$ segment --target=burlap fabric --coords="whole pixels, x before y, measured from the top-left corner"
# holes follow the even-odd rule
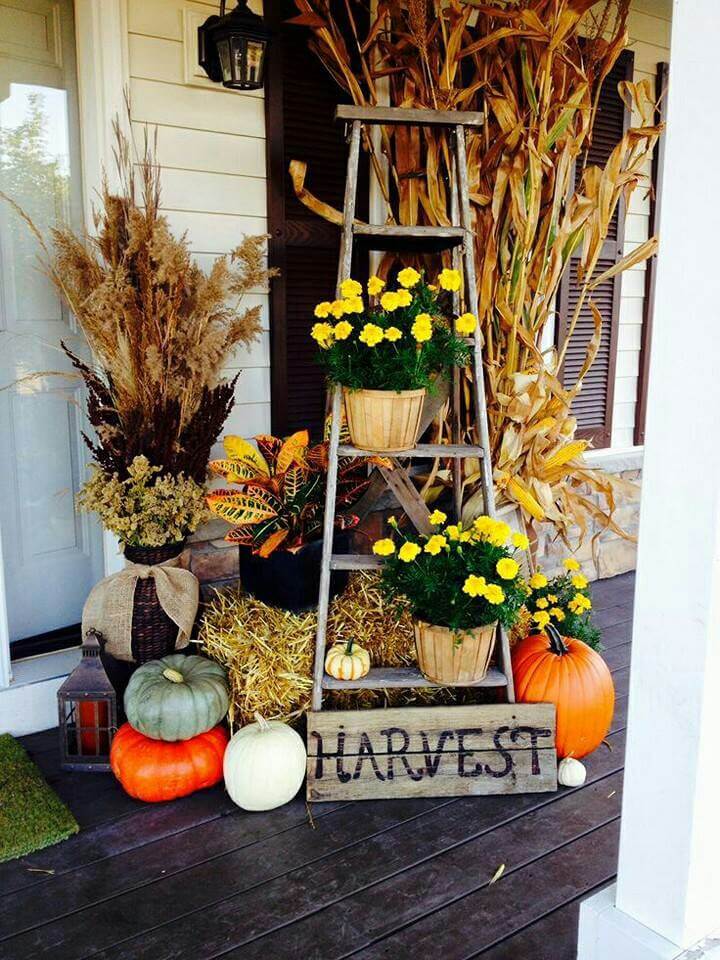
[[[178,628],[175,650],[180,650],[187,646],[196,616],[199,602],[199,581],[190,571],[179,568],[180,556],[155,565],[136,564],[126,560],[125,569],[102,580],[92,590],[83,608],[82,631],[83,637],[89,629],[97,630],[105,639],[104,651],[116,659],[129,662],[133,661],[131,646],[134,594],[137,581],[149,577],[154,579],[158,601],[163,610]]]

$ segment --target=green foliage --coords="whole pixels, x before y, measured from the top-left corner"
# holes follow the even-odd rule
[[[527,606],[536,629],[544,629],[545,618],[542,614],[547,614],[548,622],[554,625],[562,635],[579,639],[598,652],[603,648],[600,640],[601,632],[592,622],[591,602],[586,578],[581,573],[570,570],[549,580],[542,586],[534,587],[534,577],[530,582],[532,593],[527,602]],[[545,576],[540,575],[540,580],[546,580]],[[586,598],[578,601],[578,597]]]
[[[340,384],[350,389],[371,389],[397,391],[425,388],[434,392],[438,378],[447,378],[453,366],[466,366],[471,356],[466,343],[452,331],[436,294],[423,279],[412,288],[412,303],[389,310],[383,308],[380,296],[371,307],[363,304],[361,312],[353,312],[349,309],[338,317],[342,303],[352,306],[352,299],[334,302],[335,313],[329,315],[327,324],[316,324],[313,328],[313,335],[320,345],[318,360],[331,382]],[[430,338],[418,341],[412,327],[421,315],[427,315],[432,321]],[[382,330],[382,337],[374,346],[362,341],[359,337],[369,323]],[[326,326],[336,331],[344,323],[349,324],[353,330],[344,340],[332,335],[325,341],[322,336]],[[394,329],[400,332],[398,339],[392,340]],[[323,319],[323,312],[317,315]]]
[[[513,627],[529,593],[518,569],[512,577],[502,577],[498,571],[499,561],[508,560],[519,566],[516,559],[517,550],[506,545],[509,529],[505,524],[494,522],[494,531],[500,530],[500,537],[491,531],[482,532],[474,527],[464,531],[461,524],[450,526],[440,533],[429,536],[419,535],[416,541],[409,540],[386,557],[382,572],[382,587],[387,596],[394,599],[404,598],[408,603],[413,617],[432,624],[462,631],[499,621],[506,628]],[[404,559],[403,545],[415,543],[422,549],[413,559]],[[379,541],[380,548],[374,551],[384,556],[389,541]]]

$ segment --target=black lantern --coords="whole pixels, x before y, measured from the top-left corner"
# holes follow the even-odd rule
[[[66,770],[106,772],[110,770],[109,755],[111,741],[117,729],[117,704],[116,693],[106,674],[100,658],[99,635],[94,631],[88,631],[82,645],[80,663],[64,682],[58,691],[58,697],[61,767]]]
[[[261,17],[252,12],[247,5],[247,0],[241,0],[230,14],[225,14],[225,0],[221,0],[220,16],[211,16],[198,29],[198,57],[200,65],[214,82],[222,82],[226,88],[245,90],[260,89],[263,85],[266,54],[270,34]]]

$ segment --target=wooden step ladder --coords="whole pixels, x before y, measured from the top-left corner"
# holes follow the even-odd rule
[[[429,253],[451,250],[456,269],[463,263],[465,309],[477,312],[477,289],[469,198],[465,128],[483,125],[483,113],[380,107],[340,106],[335,117],[349,125],[349,149],[337,285],[338,298],[342,281],[350,277],[354,242],[366,250]],[[362,125],[440,126],[453,128],[455,146],[451,194],[452,226],[442,227],[356,224],[355,211]],[[335,509],[339,457],[367,457],[374,452],[339,443],[342,414],[342,388],[336,384],[332,389],[330,439],[312,702],[312,711],[321,711],[323,689],[371,689],[437,687],[444,686],[427,679],[416,667],[372,668],[366,676],[352,682],[331,678],[324,670],[331,570],[366,570],[380,567],[383,561],[372,555],[345,555],[333,553]],[[431,531],[427,506],[411,481],[406,463],[419,458],[479,458],[481,469],[481,481],[486,515],[495,516],[495,506],[480,334],[479,326],[467,341],[472,347],[473,402],[480,445],[474,446],[460,443],[460,371],[453,370],[453,445],[422,444],[391,457],[392,468],[380,466],[379,471],[419,533]],[[509,641],[501,629],[498,647],[498,666],[473,686],[504,689],[509,703],[514,701]],[[461,509],[461,471],[454,469],[453,476],[455,511],[459,520]],[[454,295],[454,311],[460,313],[460,293]]]

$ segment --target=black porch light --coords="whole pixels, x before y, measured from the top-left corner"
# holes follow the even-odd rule
[[[94,631],[88,631],[81,646],[81,661],[58,690],[59,727],[61,758],[61,767],[66,770],[106,772],[110,770],[109,752],[112,739],[117,729],[117,702],[116,693],[106,674],[100,658],[100,648],[99,635]]]
[[[210,16],[198,29],[198,62],[213,82],[221,82],[227,88],[243,90],[259,89],[263,86],[266,54],[270,33],[264,24],[263,19],[248,8],[247,0],[241,0],[230,14],[225,13],[225,0],[221,0],[219,15]]]

